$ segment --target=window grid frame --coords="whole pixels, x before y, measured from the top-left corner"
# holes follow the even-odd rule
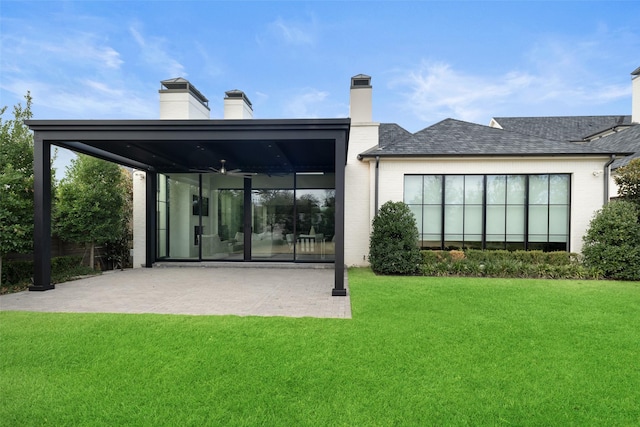
[[[422,185],[420,212],[421,229],[420,240],[422,246],[424,231],[423,227],[425,207],[424,200],[424,182],[426,176],[439,177],[441,186],[440,215],[440,250],[445,250],[446,236],[445,230],[446,222],[446,176],[463,176],[463,189],[462,202],[458,204],[451,204],[451,206],[460,206],[462,210],[462,247],[465,248],[467,242],[465,217],[467,176],[482,176],[482,205],[481,246],[482,250],[487,250],[487,184],[489,176],[505,176],[504,204],[490,204],[494,206],[504,206],[504,227],[502,249],[508,250],[509,243],[522,243],[524,250],[530,250],[531,243],[542,246],[545,251],[555,244],[564,245],[564,251],[570,252],[571,246],[571,193],[572,173],[520,174],[404,174],[405,178],[411,176],[420,176]],[[536,206],[546,206],[546,230],[544,242],[531,242],[529,222],[530,216],[530,176],[547,176],[546,184],[547,198],[546,204],[536,204]],[[523,242],[509,242],[507,238],[508,234],[508,211],[509,189],[508,185],[510,177],[524,177],[524,199],[522,204],[513,204],[513,206],[523,206]],[[551,230],[551,206],[566,206],[566,229],[564,242],[550,242]],[[566,203],[551,203],[552,176],[566,177]],[[557,232],[552,235],[562,235]],[[432,203],[428,206],[437,206]],[[410,204],[416,206],[415,202]],[[474,206],[478,204],[469,204]]]

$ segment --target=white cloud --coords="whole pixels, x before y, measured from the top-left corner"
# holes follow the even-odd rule
[[[316,20],[312,17],[306,21],[290,21],[286,20],[279,16],[276,20],[268,24],[268,30],[271,36],[281,42],[287,45],[300,46],[305,46],[314,45],[317,39],[318,27]]]
[[[286,117],[299,118],[316,118],[322,116],[321,110],[324,106],[325,99],[326,101],[330,93],[312,88],[304,88],[290,95],[290,98],[285,99],[284,113]]]
[[[517,115],[568,115],[591,114],[600,106],[629,97],[630,93],[630,85],[628,81],[617,83],[610,83],[602,76],[574,72],[560,73],[555,69],[551,72],[533,67],[527,72],[517,70],[507,71],[500,75],[479,75],[453,68],[450,64],[422,62],[417,68],[401,72],[391,81],[390,86],[400,90],[403,102],[398,106],[424,122],[431,123],[450,117],[473,122],[487,124],[490,117]],[[609,114],[618,114],[617,110]]]
[[[221,65],[221,61],[218,61],[216,58],[212,56],[209,49],[199,42],[194,42],[195,48],[199,55],[200,63],[200,69],[203,74],[211,78],[218,77],[223,74],[223,69]]]
[[[76,64],[84,68],[94,67],[116,70],[120,68],[124,62],[119,52],[109,45],[96,34],[88,32],[70,31],[71,32],[60,33],[58,37],[51,37],[44,33],[39,38],[37,34],[29,37],[18,35],[3,35],[1,39],[3,52],[2,71],[6,72],[27,70],[31,64],[35,65],[55,62],[59,66],[69,64]]]
[[[626,112],[615,107],[612,112],[610,106],[630,98],[631,86],[628,73],[637,66],[637,58],[631,58],[628,52],[635,51],[640,47],[640,38],[635,34],[623,31],[612,31],[600,26],[591,33],[574,37],[543,35],[518,57],[506,61],[502,73],[468,71],[444,61],[430,61],[424,60],[413,68],[393,71],[389,86],[401,95],[402,102],[395,107],[420,120],[422,124],[428,125],[448,117],[486,124],[492,116],[619,114]]]
[[[186,77],[187,75],[185,68],[182,64],[171,56],[167,51],[166,46],[166,42],[163,38],[157,37],[146,37],[133,26],[129,26],[129,31],[140,50],[140,57],[145,63],[154,67],[160,70],[167,76],[172,78],[177,77]]]
[[[421,120],[427,122],[433,122],[449,117],[470,121],[479,121],[486,116],[488,104],[498,104],[514,96],[514,94],[525,90],[533,84],[534,78],[526,73],[510,72],[498,78],[491,78],[473,75],[453,69],[450,65],[442,62],[436,63],[423,62],[417,69],[403,72],[390,83],[393,88],[403,87],[404,109],[408,110]]]
[[[85,79],[74,80],[63,85],[52,82],[28,78],[19,79],[13,78],[2,82],[2,89],[13,94],[16,98],[21,97],[29,90],[34,100],[34,117],[41,119],[71,118],[76,119],[108,119],[153,118],[157,117],[157,101],[152,91],[148,91],[151,96],[141,96],[134,87],[128,86],[126,82],[114,81],[107,83],[100,81]]]

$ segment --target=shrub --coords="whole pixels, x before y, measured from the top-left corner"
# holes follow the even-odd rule
[[[578,254],[562,252],[522,251],[490,250],[468,250],[463,253],[459,251],[422,251],[423,264],[421,268],[422,275],[435,276],[445,276],[449,275],[477,277],[523,278],[578,279],[599,279],[601,275],[598,270],[583,265]]]
[[[610,203],[597,212],[591,221],[589,229],[583,239],[584,243],[583,252],[585,265],[598,270],[607,278],[623,280],[640,280],[640,228],[638,208],[631,202],[621,200]]]
[[[34,271],[34,265],[33,261],[8,261],[4,263],[2,271],[2,288],[1,293],[21,291],[25,289],[31,283]],[[70,280],[78,276],[90,274],[97,274],[97,272],[85,266],[81,266],[82,256],[63,256],[51,258],[51,279],[53,283],[58,283]]]
[[[418,245],[418,232],[414,216],[407,205],[402,202],[393,202],[389,201],[382,206],[373,221],[373,228],[370,240],[369,259],[372,270],[377,274],[415,274],[419,272],[421,264],[421,257]]]

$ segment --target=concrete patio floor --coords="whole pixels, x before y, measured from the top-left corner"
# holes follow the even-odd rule
[[[23,292],[0,296],[0,311],[76,312],[95,313],[141,313],[207,315],[268,316],[334,318],[351,318],[350,297],[335,297],[330,295],[335,283],[333,265],[307,265],[303,264],[238,266],[194,264],[179,264],[119,271],[106,272],[101,275],[58,284],[53,290],[41,292]],[[345,271],[345,286],[348,290],[347,275]]]

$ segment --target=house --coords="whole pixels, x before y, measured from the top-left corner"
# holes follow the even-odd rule
[[[376,138],[367,133],[357,136],[362,130],[373,126],[352,121],[350,147],[359,147],[357,158],[363,164],[359,183],[369,176],[370,221],[381,202],[389,200],[403,201],[409,205],[417,220],[421,247],[427,249],[508,249],[581,251],[582,239],[595,212],[618,193],[612,177],[616,170],[640,154],[640,68],[632,72],[633,103],[632,116],[514,117],[493,118],[488,126],[447,119],[413,134],[396,124],[383,123],[378,126]],[[362,229],[357,239],[349,238],[358,242],[366,241],[368,230]],[[358,208],[351,209],[354,215],[366,211],[364,200]],[[358,165],[351,154],[347,169]],[[359,261],[357,255],[346,258],[351,262]],[[367,193],[363,187],[353,194]],[[377,138],[376,146],[368,143]],[[360,245],[359,250],[363,252],[367,249]]]
[[[320,262],[335,263],[335,285],[332,295],[344,295],[344,265],[367,265],[370,226],[379,206],[387,200],[404,200],[416,216],[422,248],[530,249],[580,251],[582,237],[594,212],[610,199],[611,167],[638,153],[638,109],[634,103],[633,117],[582,118],[580,132],[568,132],[570,119],[536,118],[495,118],[489,127],[449,118],[413,134],[396,124],[374,122],[372,118],[372,77],[361,74],[351,78],[349,119],[253,120],[253,107],[245,92],[234,90],[224,93],[224,119],[209,119],[209,100],[184,78],[161,81],[159,120],[28,120],[35,137],[35,270],[33,290],[50,290],[50,159],[51,144],[134,167],[134,266],[151,268],[157,261]],[[634,101],[639,100],[637,70],[634,75]]]

